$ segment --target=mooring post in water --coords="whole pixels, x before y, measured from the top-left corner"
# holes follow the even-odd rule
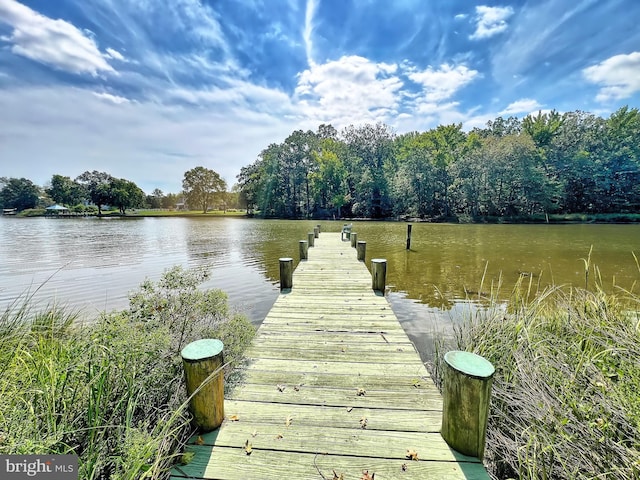
[[[408,224],[407,232],[406,249],[409,250],[410,250],[411,246],[411,238],[412,228],[412,224]]]
[[[355,248],[357,244],[357,233],[355,232],[350,233],[351,247]]]
[[[495,368],[489,361],[482,357],[473,353],[461,351],[451,351],[444,354],[445,366],[443,382],[443,410],[441,434],[443,438],[451,448],[463,454],[482,459],[484,454],[487,424],[492,382]]]
[[[372,289],[375,291],[381,291],[384,295],[386,284],[386,275],[387,259],[371,259],[372,267]]]
[[[288,257],[279,259],[280,271],[280,290],[288,289],[292,288],[293,260],[293,259]]]
[[[299,243],[299,248],[300,260],[306,260],[308,257],[308,241],[306,240],[300,240]]]
[[[308,246],[310,247],[314,247],[314,239],[315,237],[314,232],[308,232]]]
[[[366,253],[366,242],[364,241],[358,241],[356,251],[357,249],[357,260],[361,261],[365,261]]]
[[[202,431],[210,431],[219,427],[224,419],[224,395],[223,344],[219,339],[202,339],[191,343],[182,349],[181,353],[185,377],[187,393],[190,398],[189,408],[194,418],[195,423]]]
[[[314,227],[314,237],[317,238],[319,237],[319,227]]]
[[[319,234],[321,231],[321,224],[319,224],[317,226]]]

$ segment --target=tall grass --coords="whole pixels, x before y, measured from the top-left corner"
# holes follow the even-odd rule
[[[506,308],[493,300],[490,307],[470,314],[456,330],[454,339],[448,343],[439,340],[432,374],[441,383],[443,353],[451,348],[475,352],[487,358],[496,367],[490,411],[485,462],[495,478],[544,479],[627,479],[640,477],[640,332],[639,297],[628,291],[609,296],[596,286],[593,290],[555,287],[533,294],[530,286],[517,285],[512,299]],[[589,270],[589,262],[585,259],[585,272]]]
[[[95,323],[81,325],[77,315],[56,307],[33,313],[29,307],[29,299],[6,310],[0,317],[0,454],[79,454],[79,478],[84,479],[128,479],[165,477],[179,447],[191,435],[190,418],[187,409],[179,351],[187,342],[204,337],[220,338],[225,344],[225,361],[232,364],[240,359],[243,350],[255,332],[246,318],[229,311],[224,293],[218,290],[202,291],[196,287],[207,276],[202,273],[175,268],[166,272],[158,283],[146,282],[131,296],[128,310],[103,314]]]

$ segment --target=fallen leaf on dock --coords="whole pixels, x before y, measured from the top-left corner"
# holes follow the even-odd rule
[[[250,455],[252,452],[252,446],[248,439],[246,441],[244,447],[244,449],[246,453],[246,455]]]
[[[408,467],[406,463],[403,463],[401,467],[402,471],[406,471]]]
[[[362,429],[366,429],[368,423],[368,419],[367,418],[363,416],[360,420],[360,424]]]
[[[356,394],[357,392],[357,396],[364,396],[366,394],[366,390],[361,388],[358,388]]]
[[[202,436],[198,436],[195,442],[195,444],[199,445],[203,445],[205,443],[203,438]]]
[[[277,385],[277,389],[279,392],[283,392],[285,390],[286,386],[284,385],[277,384],[279,385]]]
[[[347,412],[351,412],[353,409],[353,407],[351,406],[349,406],[346,408]]]
[[[406,458],[412,460],[418,460],[418,456],[417,451],[416,451],[412,449],[407,449],[407,451]]]
[[[375,474],[376,473],[370,474],[369,473],[367,469],[365,472],[364,470],[360,480],[374,480]]]
[[[257,430],[254,430],[251,435],[253,436],[251,437],[256,437],[258,433]]]
[[[283,435],[282,434],[278,434],[275,436],[275,440],[276,439],[278,440],[283,438]]]
[[[336,470],[332,470],[333,474],[333,476],[332,480],[344,480],[344,475],[341,473],[338,477],[338,474],[334,471]]]
[[[291,416],[287,416],[286,420],[285,421],[285,426],[289,427],[290,426],[292,421],[292,417]]]
[[[230,415],[229,418],[230,421],[235,422],[239,421],[239,416],[234,414],[235,415]]]

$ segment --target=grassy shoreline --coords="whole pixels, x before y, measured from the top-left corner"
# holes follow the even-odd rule
[[[494,302],[493,307],[469,315],[450,341],[439,340],[432,371],[437,384],[441,384],[444,352],[453,349],[471,351],[484,356],[496,366],[488,427],[485,462],[496,479],[573,479],[577,478],[620,479],[637,478],[640,474],[640,394],[640,297],[628,292],[608,295],[599,290],[553,287],[537,295],[530,301],[517,292],[505,308]]]
[[[245,317],[229,310],[225,293],[218,290],[202,291],[196,288],[206,277],[205,272],[184,270],[176,267],[167,271],[158,283],[146,281],[130,297],[129,309],[103,313],[97,321],[82,325],[76,313],[54,306],[42,311],[31,311],[28,297],[0,315],[0,454],[77,454],[79,458],[79,478],[83,480],[116,479],[167,478],[170,467],[180,460],[181,447],[192,433],[179,351],[189,342],[201,338],[219,338],[225,346],[225,362],[233,366],[241,360],[243,351],[256,331]],[[233,385],[233,371],[230,367],[224,372],[229,385]]]

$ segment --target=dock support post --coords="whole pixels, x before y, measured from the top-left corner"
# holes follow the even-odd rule
[[[357,244],[357,259],[360,261],[365,261],[366,253],[366,242],[364,241],[358,241]]]
[[[280,272],[280,290],[288,289],[292,288],[293,258],[279,258]]]
[[[308,246],[310,247],[314,247],[314,239],[315,237],[314,232],[308,232]]]
[[[314,237],[317,238],[319,237],[319,227],[314,227]]]
[[[300,240],[299,243],[299,248],[300,260],[304,260],[308,259],[308,241],[306,240]]]
[[[223,344],[220,340],[212,339],[203,339],[191,343],[182,349],[181,353],[188,397],[190,396],[189,408],[194,418],[195,423],[202,431],[210,431],[219,427],[224,419],[224,373],[222,368],[223,364]]]
[[[484,453],[492,381],[495,370],[494,366],[486,359],[473,353],[461,351],[451,351],[446,353],[444,357],[445,368],[443,382],[443,410],[441,434],[443,438],[451,448],[465,455],[476,457],[482,460]]]
[[[321,224],[318,224],[317,227],[319,234],[321,231]]]
[[[351,243],[351,247],[355,248],[357,244],[357,234],[356,232],[352,232],[350,235]]]
[[[386,275],[387,259],[372,259],[372,289],[375,291],[381,291],[384,295],[386,284]]]
[[[412,228],[412,224],[408,224],[407,232],[406,249],[409,250],[410,250],[411,246],[411,238]]]

